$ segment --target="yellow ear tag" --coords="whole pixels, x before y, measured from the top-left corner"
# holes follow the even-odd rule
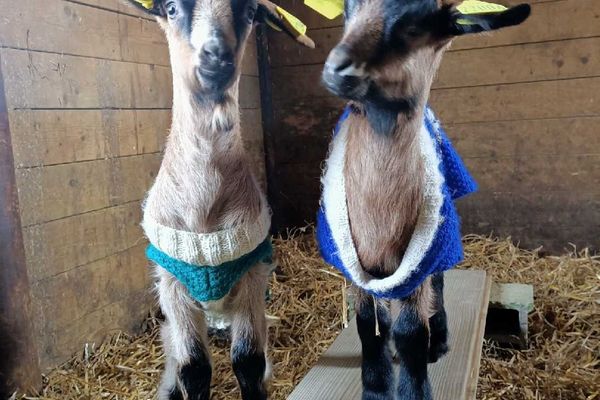
[[[332,20],[343,14],[344,8],[344,0],[305,0],[304,4],[329,19]]]
[[[151,9],[154,7],[154,1],[152,0],[136,0],[136,2],[137,2],[143,6],[145,8],[150,10]]]
[[[465,15],[476,14],[483,14],[500,13],[508,9],[508,8],[500,4],[490,3],[478,0],[464,0],[458,7],[457,5],[457,10],[461,13]],[[469,25],[474,24],[470,21],[465,19],[458,19],[457,23],[464,25]]]
[[[278,6],[277,5],[276,10],[280,17],[286,21],[290,27],[291,27],[297,32],[299,36],[305,35],[307,31],[307,26],[300,20],[289,12]],[[271,25],[273,24],[268,24]]]
[[[464,0],[461,4],[457,6],[457,10],[463,14],[467,15],[472,14],[500,13],[507,10],[508,8],[502,5],[498,4],[490,3],[478,0]]]

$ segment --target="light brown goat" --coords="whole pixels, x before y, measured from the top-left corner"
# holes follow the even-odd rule
[[[447,351],[447,327],[442,295],[443,277],[439,272],[422,279],[408,295],[396,296],[389,287],[379,283],[398,275],[399,267],[409,256],[414,258],[411,239],[425,219],[422,214],[430,197],[432,183],[439,172],[437,165],[432,165],[431,154],[436,155],[435,142],[443,139],[430,137],[424,121],[430,89],[444,52],[455,36],[491,30],[521,23],[529,16],[530,7],[524,4],[502,12],[473,16],[464,16],[451,5],[440,6],[436,0],[345,0],[345,27],[343,37],[329,55],[323,73],[323,82],[331,92],[350,101],[351,114],[341,123],[333,144],[324,178],[323,210],[346,204],[349,238],[339,234],[338,251],[352,248],[360,270],[351,277],[358,287],[356,305],[358,329],[363,351],[362,371],[363,399],[389,400],[393,399],[430,400],[432,396],[427,374],[427,362],[436,360]],[[400,363],[400,376],[396,386],[392,375],[391,356],[387,343],[390,336],[394,340]],[[396,311],[392,322],[387,303],[377,294],[385,291]],[[327,219],[329,225],[337,223],[340,215],[336,208]],[[431,232],[443,223],[443,218],[431,225]],[[333,190],[329,187],[337,185],[335,178],[344,182]],[[343,171],[337,174],[331,172],[337,165]],[[340,191],[345,197],[333,201]],[[342,265],[341,269],[348,275],[349,267]],[[415,273],[414,269],[407,274],[406,278]],[[346,260],[354,259],[352,253]]]
[[[268,19],[285,30],[285,25],[274,12],[274,6],[267,1],[245,0],[131,0],[133,4],[155,16],[167,37],[170,53],[174,91],[172,124],[160,170],[145,202],[143,226],[156,254],[168,261],[154,267],[161,310],[165,316],[162,333],[166,357],[166,369],[158,393],[159,400],[178,399],[209,400],[212,369],[208,346],[205,313],[214,311],[231,323],[232,345],[231,353],[233,369],[238,379],[243,399],[267,399],[265,378],[270,373],[266,357],[267,331],[265,316],[265,294],[271,265],[264,257],[250,262],[222,296],[201,298],[192,294],[195,276],[187,285],[175,271],[181,272],[181,261],[196,258],[213,259],[214,253],[228,252],[236,256],[227,258],[227,262],[241,260],[240,256],[253,254],[260,248],[271,249],[267,238],[270,218],[265,197],[251,171],[251,166],[242,144],[238,100],[240,66],[246,42],[254,21]],[[207,270],[209,265],[220,269],[214,275],[220,278],[224,263],[193,264],[194,273]],[[217,246],[199,249],[209,238],[215,238]],[[295,38],[307,45],[312,43],[305,37]],[[167,267],[175,259],[177,267]],[[244,247],[234,241],[238,239],[244,243]],[[237,227],[244,227],[240,235]]]

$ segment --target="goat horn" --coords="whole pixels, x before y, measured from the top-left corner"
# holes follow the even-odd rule
[[[268,18],[266,22],[272,27],[277,30],[281,30],[293,38],[298,42],[303,45],[310,48],[315,48],[315,44],[313,40],[306,35],[307,28],[305,24],[296,17],[287,11],[268,0],[258,0],[258,4],[264,6],[268,12],[270,19]]]

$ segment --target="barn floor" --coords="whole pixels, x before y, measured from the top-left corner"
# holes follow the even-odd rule
[[[529,316],[531,345],[527,351],[497,349],[492,343],[485,343],[477,398],[484,400],[513,400],[536,399],[587,400],[600,399],[600,257],[591,257],[585,251],[559,257],[544,257],[541,253],[520,250],[506,240],[469,236],[465,238],[466,259],[461,268],[486,269],[496,281],[529,283],[535,286],[535,309]],[[273,399],[285,399],[319,356],[331,343],[341,329],[345,312],[343,294],[344,281],[320,260],[312,236],[299,233],[291,240],[277,240],[280,268],[274,281],[269,313],[279,319],[270,327],[271,353],[275,374],[271,389]],[[43,395],[38,397],[16,397],[31,399],[152,399],[163,362],[156,318],[150,317],[145,325],[145,333],[134,338],[120,333],[98,348],[89,348],[81,355],[46,376]],[[240,398],[228,362],[227,347],[223,340],[213,339],[214,368],[213,400]]]

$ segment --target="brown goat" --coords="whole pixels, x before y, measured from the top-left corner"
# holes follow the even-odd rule
[[[268,276],[272,268],[268,259],[271,247],[268,237],[270,214],[265,197],[251,171],[251,166],[242,144],[239,119],[238,90],[241,62],[246,42],[254,22],[267,19],[285,30],[300,42],[309,46],[313,43],[304,36],[294,35],[275,12],[275,7],[267,1],[245,0],[131,0],[132,4],[155,16],[167,37],[170,53],[174,91],[172,124],[160,170],[145,202],[143,227],[151,243],[148,254],[153,261],[166,260],[154,266],[159,301],[165,320],[161,331],[166,355],[166,368],[158,393],[159,400],[174,399],[209,400],[212,370],[207,339],[206,313],[214,313],[230,322],[232,338],[232,365],[240,386],[242,398],[246,400],[267,399],[265,379],[270,374],[266,356],[267,332],[265,317],[265,298]],[[213,281],[207,278],[209,295],[195,293],[196,280],[207,275],[196,275],[188,282],[182,270],[203,274],[210,269],[220,279],[225,262],[239,262],[246,260],[235,281],[227,281],[224,294],[212,295]],[[191,262],[199,259],[207,261],[201,263]]]
[[[411,239],[418,229],[435,180],[426,171],[439,171],[428,152],[435,154],[435,141],[429,135],[424,122],[427,102],[433,80],[444,53],[455,36],[491,30],[522,23],[529,15],[530,7],[524,4],[499,13],[476,15],[463,15],[452,5],[440,6],[436,0],[345,0],[345,28],[342,38],[329,55],[323,73],[323,82],[333,94],[349,100],[350,113],[341,123],[332,147],[323,181],[323,211],[328,207],[328,196],[334,197],[344,193],[337,203],[347,207],[346,219],[350,238],[337,244],[340,253],[347,248],[354,249],[359,269],[352,278],[357,287],[356,305],[358,329],[362,344],[363,358],[362,365],[363,399],[394,399],[427,400],[432,398],[427,372],[427,362],[436,360],[447,351],[447,326],[442,294],[444,276],[438,271],[421,279],[407,295],[381,295],[377,285],[399,274],[399,267],[406,259],[414,256]],[[399,381],[394,389],[390,351],[387,343],[392,336],[400,363]],[[385,298],[390,300],[396,314],[392,320]],[[327,216],[329,225],[337,223],[335,217]],[[456,238],[460,248],[460,237],[457,226]],[[340,172],[336,175],[331,172],[337,165]],[[341,188],[336,186],[335,178],[342,181]],[[441,219],[434,224],[435,229],[443,223]],[[425,256],[427,248],[422,248],[420,256]]]

